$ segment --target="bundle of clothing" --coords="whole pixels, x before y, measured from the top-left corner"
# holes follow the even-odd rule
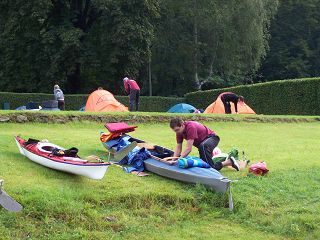
[[[144,171],[144,160],[145,160],[151,157],[151,154],[147,149],[136,146],[133,150],[129,152],[127,156],[120,160],[118,164],[123,165],[128,165],[132,166],[130,168],[126,168],[129,172],[133,171],[137,171],[141,172]],[[117,151],[119,151],[132,143],[129,140],[130,136],[124,136],[126,137],[121,137],[114,146],[114,148],[115,146]]]

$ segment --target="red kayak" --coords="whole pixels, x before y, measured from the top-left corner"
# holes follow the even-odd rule
[[[86,160],[82,159],[77,156],[73,157],[63,156],[57,156],[53,154],[52,149],[58,149],[65,150],[62,148],[54,144],[47,142],[29,142],[17,136],[16,135],[15,140],[21,154],[27,157],[32,161],[42,165],[53,169],[70,173],[87,177],[93,179],[102,179],[104,176],[110,163],[106,162],[93,162]]]

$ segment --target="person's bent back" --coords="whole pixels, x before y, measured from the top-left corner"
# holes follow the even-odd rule
[[[235,111],[238,115],[238,103],[244,102],[244,97],[231,92],[227,92],[229,93],[225,93],[220,96],[221,100],[222,101],[224,105],[226,115],[227,114],[231,114],[231,101],[234,105],[235,107]]]
[[[138,111],[139,109],[139,102],[140,92],[140,88],[136,81],[132,79],[125,77],[123,80],[125,91],[127,95],[129,95],[130,108],[128,109],[131,111]]]

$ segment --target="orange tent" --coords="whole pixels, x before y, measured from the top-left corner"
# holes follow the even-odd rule
[[[128,111],[128,108],[119,102],[114,98],[113,94],[105,90],[97,90],[90,94],[90,95],[87,100],[86,106],[85,107],[85,111],[98,112],[113,112],[117,111],[124,112]]]
[[[225,112],[224,104],[223,103],[221,99],[221,95],[226,93],[228,92],[223,92],[225,93],[221,93],[217,98],[216,101],[211,104],[205,109],[204,113],[219,114],[224,114]],[[238,110],[239,114],[256,114],[247,104],[243,102],[244,103],[238,103]],[[231,111],[234,115],[235,111],[235,108],[233,103],[232,102],[230,103],[231,107]]]

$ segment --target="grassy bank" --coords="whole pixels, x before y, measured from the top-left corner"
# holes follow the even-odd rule
[[[144,112],[90,112],[68,111],[0,111],[0,122],[25,123],[33,122],[48,123],[64,123],[81,121],[102,122],[124,121],[128,122],[149,123],[147,122],[157,123],[162,122],[166,123],[173,117],[179,116],[184,119],[190,119],[198,121],[227,122],[269,122],[273,123],[286,122],[320,122],[320,116],[288,116],[266,115],[238,115],[232,114],[228,115],[224,114],[190,114],[168,113]]]
[[[252,161],[266,160],[270,173],[265,177],[251,177],[243,172],[239,173],[228,169],[222,171],[223,175],[238,181],[234,183],[232,188],[236,210],[232,213],[227,209],[225,196],[206,190],[201,186],[194,186],[162,178],[153,174],[145,178],[139,178],[133,175],[124,173],[121,169],[111,166],[103,180],[96,181],[51,170],[31,162],[19,154],[12,137],[19,132],[23,137],[44,138],[64,147],[78,146],[81,156],[93,154],[100,155],[104,154],[104,150],[98,139],[98,134],[103,128],[102,123],[84,122],[63,124],[52,124],[36,123],[20,124],[4,123],[0,124],[0,177],[5,179],[5,189],[24,206],[24,211],[14,214],[0,209],[0,239],[183,239],[316,239],[320,237],[320,232],[317,226],[320,220],[320,211],[318,203],[320,196],[319,186],[320,176],[318,154],[318,141],[320,137],[320,127],[318,122],[304,123],[285,123],[207,122],[206,124],[217,132],[221,138],[220,147],[226,151],[236,145],[240,150],[244,150]],[[133,136],[171,148],[174,147],[175,138],[167,123],[160,124],[146,123],[140,124]]]

